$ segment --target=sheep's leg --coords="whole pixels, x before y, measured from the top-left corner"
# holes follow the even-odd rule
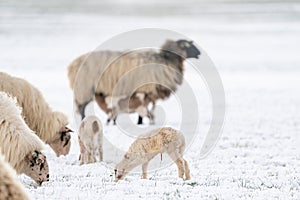
[[[99,161],[103,161],[103,150],[102,145],[99,149]]]
[[[142,167],[142,179],[147,179],[147,169],[149,162],[147,162],[143,164]]]
[[[190,172],[188,164],[186,160],[184,159],[183,158],[184,164],[184,170],[185,176],[185,180],[190,180]]]
[[[85,109],[87,105],[88,105],[90,101],[86,102],[82,104],[80,104],[76,107],[78,107],[78,110],[81,116],[82,120],[85,118]]]

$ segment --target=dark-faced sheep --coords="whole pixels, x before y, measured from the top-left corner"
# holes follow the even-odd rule
[[[49,172],[47,160],[45,155],[41,151],[44,147],[44,143],[40,139],[27,125],[24,120],[21,114],[21,108],[18,106],[16,101],[3,92],[0,92],[0,152],[4,155],[5,159],[16,171],[19,174],[23,173],[30,177],[38,183],[40,184],[45,181],[49,181]]]
[[[9,164],[5,161],[3,157],[0,152],[0,200],[28,200],[30,199],[25,190],[23,185],[16,179],[16,174]]]
[[[103,160],[103,131],[101,122],[98,117],[97,117],[93,115],[92,116],[88,116],[83,119],[80,126],[79,130],[79,134],[78,138],[80,147],[80,164],[87,164],[97,162],[99,162]]]
[[[74,92],[74,98],[77,110],[83,119],[85,115],[85,108],[88,103],[94,99],[94,95],[102,93],[105,96],[127,96],[133,94],[133,92],[140,93],[150,94],[156,99],[164,99],[169,97],[171,93],[177,91],[177,86],[182,84],[183,79],[184,67],[183,63],[186,58],[198,58],[200,52],[192,41],[182,40],[173,41],[168,39],[162,46],[160,51],[148,50],[141,50],[130,52],[104,51],[98,51],[85,54],[75,59],[68,67],[68,74],[70,85]],[[140,116],[138,124],[142,124],[142,119]]]
[[[115,183],[119,180],[124,178],[131,170],[140,165],[142,165],[142,171],[143,173],[142,178],[145,179],[147,178],[147,168],[150,161],[152,159],[158,154],[167,153],[176,164],[178,168],[178,174],[179,178],[185,178],[185,180],[190,180],[190,172],[187,161],[183,159],[183,155],[185,148],[185,139],[183,135],[179,131],[169,127],[165,127],[160,129],[156,129],[147,133],[147,134],[141,136],[132,143],[124,157],[115,167]]]
[[[45,143],[50,145],[55,152],[57,156],[64,155],[68,154],[70,147],[71,143],[70,139],[71,137],[70,132],[72,132],[69,128],[65,127],[68,125],[68,120],[66,115],[60,112],[54,111],[50,108],[48,104],[39,90],[27,81],[23,79],[11,76],[6,73],[0,72],[0,90],[5,92],[16,98],[18,103],[22,108],[22,113],[29,128],[33,130]]]

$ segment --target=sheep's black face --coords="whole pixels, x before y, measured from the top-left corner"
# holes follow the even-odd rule
[[[182,40],[178,40],[177,43],[180,48],[186,52],[186,58],[199,58],[200,53],[201,54],[199,50],[193,43],[193,41]]]

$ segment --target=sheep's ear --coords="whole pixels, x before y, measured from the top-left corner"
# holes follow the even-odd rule
[[[73,130],[67,127],[65,127],[65,132],[75,132]]]
[[[38,156],[39,154],[40,153],[36,150],[32,153],[31,158],[35,160]]]
[[[41,164],[45,162],[45,156],[44,155],[40,153],[37,158],[36,161],[37,164]]]
[[[71,136],[70,132],[62,132],[61,135],[61,139],[60,137],[61,141],[64,141],[64,143],[63,147],[67,146],[71,138]]]

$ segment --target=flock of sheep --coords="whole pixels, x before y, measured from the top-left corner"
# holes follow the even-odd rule
[[[71,63],[68,68],[68,76],[71,88],[74,93],[74,100],[76,108],[82,119],[79,129],[78,138],[80,149],[80,164],[103,161],[103,127],[101,121],[94,115],[86,115],[85,110],[88,103],[95,99],[99,106],[108,116],[107,124],[112,120],[116,123],[118,114],[135,112],[139,114],[138,124],[142,124],[142,117],[149,117],[150,123],[154,123],[155,100],[168,98],[172,92],[176,91],[178,85],[182,83],[184,70],[183,61],[188,58],[198,58],[200,51],[193,45],[192,41],[182,40],[167,40],[162,46],[160,51],[148,50],[142,50],[130,52],[102,51],[93,52],[80,56]],[[23,187],[15,178],[15,172],[19,174],[23,173],[30,177],[40,185],[45,181],[49,181],[49,170],[46,156],[42,152],[46,143],[53,149],[57,156],[68,154],[70,149],[72,130],[67,127],[69,123],[67,116],[60,112],[52,110],[39,90],[27,81],[10,75],[6,73],[0,72],[0,195],[0,199],[29,199]],[[178,177],[190,180],[190,174],[188,163],[183,158],[185,146],[185,140],[183,134],[172,128],[164,127],[139,136],[129,149],[122,160],[115,166],[115,181],[122,180],[129,171],[142,164],[143,178],[147,178],[147,167],[150,160],[158,154],[166,152],[176,164],[178,168]],[[151,110],[147,107],[152,104]]]

